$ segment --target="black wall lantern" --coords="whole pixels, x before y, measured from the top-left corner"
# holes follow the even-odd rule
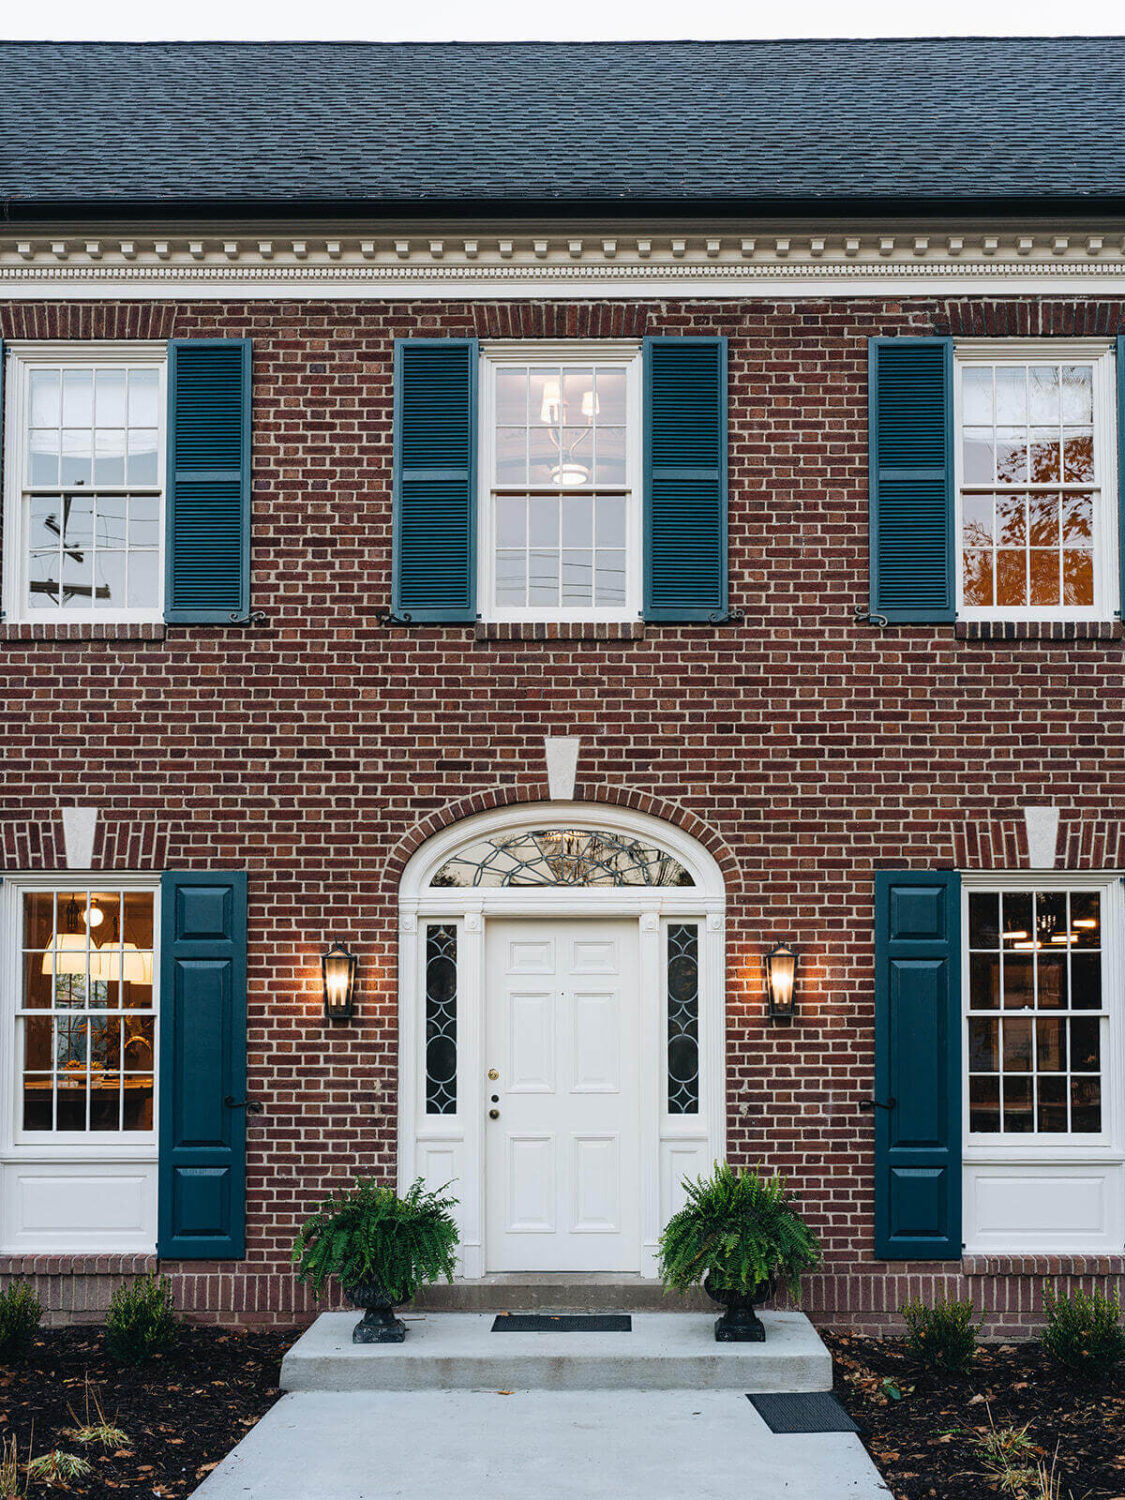
[[[354,982],[358,958],[343,945],[335,942],[322,957],[322,964],[325,1018],[333,1022],[342,1022],[352,1018],[353,1012]]]
[[[778,943],[765,956],[766,985],[768,1001],[768,1013],[771,1020],[791,1022],[795,1014],[795,978],[798,956],[795,950],[783,943]]]

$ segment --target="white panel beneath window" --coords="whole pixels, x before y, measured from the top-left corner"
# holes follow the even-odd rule
[[[1042,1253],[1120,1253],[1125,1242],[1125,1165],[990,1165],[966,1164],[963,1173],[964,1240],[967,1254]]]
[[[661,1142],[661,1210],[660,1221],[662,1225],[685,1204],[684,1178],[696,1178],[708,1172],[712,1164],[707,1141],[666,1141]]]
[[[87,1164],[24,1163],[10,1162],[3,1166],[0,1194],[0,1253],[17,1254],[121,1252],[126,1253],[153,1253],[157,1232],[157,1163]]]

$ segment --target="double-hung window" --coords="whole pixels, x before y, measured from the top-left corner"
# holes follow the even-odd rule
[[[56,619],[102,621],[157,620],[162,615],[164,570],[165,349],[163,345],[110,344],[76,345],[14,345],[8,358],[8,435],[6,447],[5,592],[10,619],[38,621]]]
[[[8,1064],[0,1078],[0,1249],[7,1253],[67,1251],[151,1251],[156,1241],[159,1009],[158,896],[153,884],[132,876],[75,882],[57,877],[25,877],[6,884],[2,906],[6,916],[2,1015]]]
[[[1123,904],[1120,882],[1104,876],[1055,876],[1034,884],[1019,876],[979,876],[966,881],[963,912],[964,1236],[970,1252],[1119,1252],[1125,1236],[1125,1162],[1118,965]]]
[[[1116,606],[1115,470],[1112,355],[1107,347],[1043,345],[1027,346],[958,344],[955,348],[957,430],[959,615],[964,618],[1092,618],[1110,615]]]
[[[536,348],[525,344],[484,346],[482,386],[479,534],[485,541],[479,552],[479,592],[485,617],[496,620],[636,619],[641,607],[639,348],[619,345]]]

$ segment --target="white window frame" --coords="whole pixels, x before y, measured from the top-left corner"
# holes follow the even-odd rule
[[[981,872],[962,876],[961,1030],[960,1034],[963,1162],[968,1163],[1125,1163],[1125,1102],[1122,1097],[1125,1068],[1125,1024],[1121,997],[1125,903],[1120,876],[1103,872],[1083,874],[1027,871],[1023,872]],[[1102,905],[1102,1011],[1081,1013],[1102,1017],[1102,1131],[1098,1134],[1039,1134],[969,1133],[969,1108],[967,1022],[970,1011],[969,978],[968,905],[971,892],[1033,892],[1055,890],[1099,892]],[[1000,1008],[998,1016],[1019,1016],[1031,1013]]]
[[[957,619],[968,621],[998,621],[1109,620],[1119,613],[1118,529],[1115,346],[1106,340],[999,340],[957,340],[954,344],[954,462]],[[1093,368],[1095,490],[1094,519],[1094,603],[1090,606],[965,606],[962,543],[964,472],[962,412],[962,378],[964,369],[972,364],[1025,363],[1038,361],[1054,363],[1091,363]],[[1006,487],[998,485],[990,487],[994,494]],[[1014,491],[1027,487],[1011,486]]]
[[[0,1160],[25,1159],[77,1162],[156,1161],[159,1134],[160,970],[160,877],[110,872],[54,871],[49,873],[6,876],[0,891],[0,926],[4,941],[4,959],[0,977],[0,1019],[9,1066],[0,1069]],[[84,890],[119,890],[152,892],[154,901],[153,918],[154,1104],[152,1129],[144,1131],[27,1132],[20,1125],[22,1096],[22,1061],[16,1045],[17,1021],[22,999],[22,921],[25,895],[36,891]]]
[[[624,622],[639,619],[642,609],[643,546],[641,344],[634,340],[545,342],[512,340],[483,343],[480,352],[477,539],[478,567],[477,581],[480,618],[488,622]],[[496,493],[521,493],[527,486],[494,486],[495,445],[496,373],[500,367],[567,363],[611,366],[626,369],[626,480],[624,486],[600,485],[558,490],[560,494],[627,492],[626,549],[626,591],[624,604],[607,607],[495,605],[495,528],[493,499]]]
[[[166,552],[167,345],[159,341],[13,341],[5,345],[4,554],[2,587],[5,619],[18,623],[151,623],[163,620]],[[27,481],[27,431],[29,372],[47,366],[90,368],[109,365],[149,365],[159,370],[158,405],[157,480],[154,486],[79,486],[86,493],[158,494],[160,502],[160,539],[157,604],[148,608],[95,608],[91,605],[62,605],[40,610],[29,609],[29,576],[27,494],[33,488]]]

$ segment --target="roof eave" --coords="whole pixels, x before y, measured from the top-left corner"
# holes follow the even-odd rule
[[[747,219],[789,216],[818,219],[984,216],[1000,218],[1087,215],[1093,210],[1108,218],[1125,214],[1124,191],[1108,194],[946,195],[888,195],[708,197],[700,195],[592,198],[574,196],[435,198],[420,195],[379,198],[291,196],[253,197],[51,198],[7,197],[0,200],[0,221],[13,224],[59,220],[132,221],[138,219],[275,219],[280,218],[382,220],[584,217],[640,218],[645,216]]]

